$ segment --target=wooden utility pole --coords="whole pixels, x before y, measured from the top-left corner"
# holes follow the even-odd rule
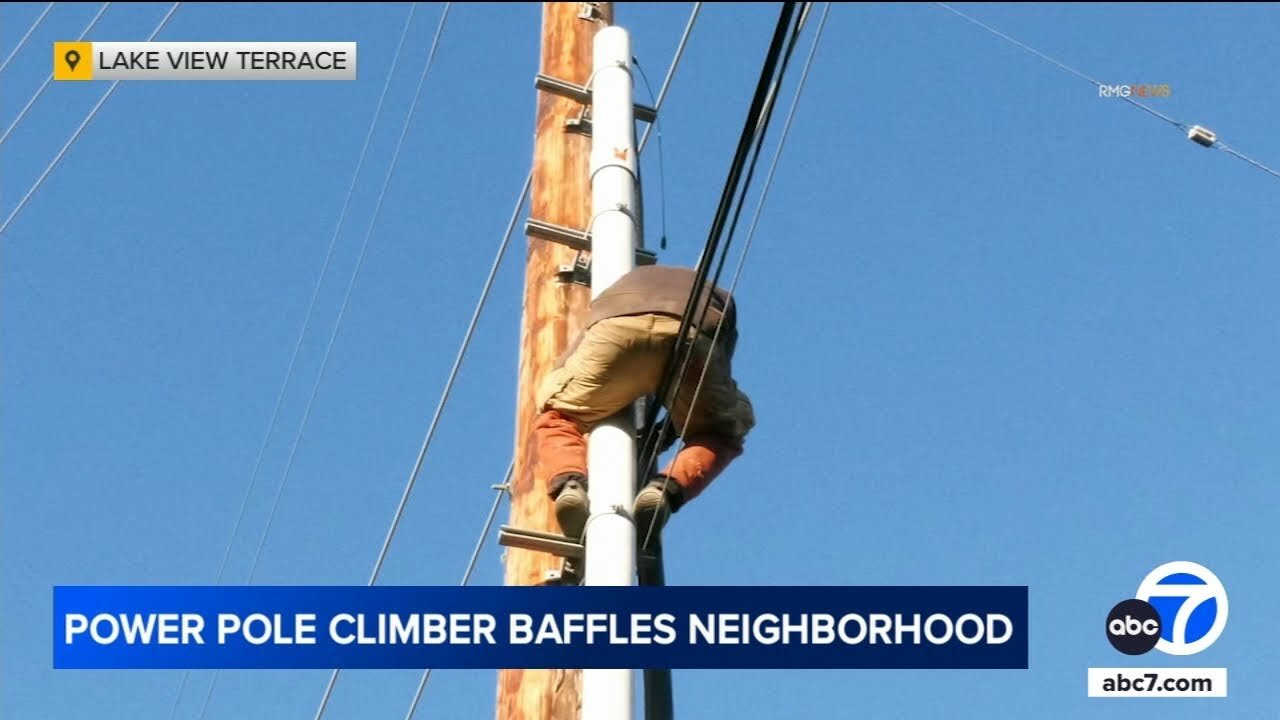
[[[589,305],[589,287],[559,280],[560,267],[575,264],[574,250],[549,240],[531,237],[528,243],[519,370],[514,466],[511,489],[511,526],[559,533],[545,478],[535,476],[537,461],[528,437],[536,412],[535,397],[539,383],[553,368],[584,325]],[[582,231],[590,222],[591,196],[589,169],[591,137],[566,130],[566,122],[582,116],[583,104],[550,92],[538,92],[531,207],[531,218]],[[541,74],[581,86],[588,82],[592,65],[592,41],[596,31],[612,22],[612,3],[544,2],[540,70]],[[500,671],[497,698],[497,720],[577,720],[581,704],[581,672],[577,670],[508,669]],[[543,580],[548,571],[559,567],[559,559],[547,553],[509,547],[506,554],[505,585],[533,585]]]

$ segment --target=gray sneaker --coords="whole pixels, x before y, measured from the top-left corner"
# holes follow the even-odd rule
[[[573,540],[581,540],[585,525],[589,517],[589,509],[588,496],[585,482],[575,477],[565,482],[555,500],[555,511],[557,520],[564,535]]]
[[[658,476],[649,481],[636,497],[633,509],[637,535],[637,541],[643,548],[648,538],[648,544],[659,543],[661,532],[673,512],[679,509],[682,488],[673,480],[669,480],[662,476]]]

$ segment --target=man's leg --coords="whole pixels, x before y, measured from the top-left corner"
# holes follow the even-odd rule
[[[742,439],[729,435],[706,434],[687,438],[683,447],[668,465],[663,474],[671,479],[680,488],[678,506],[697,498],[743,451]]]
[[[548,494],[556,504],[556,516],[562,531],[566,536],[576,538],[581,536],[586,513],[586,440],[577,422],[572,417],[557,410],[545,410],[536,417],[532,430],[532,440],[535,447],[535,473],[538,478],[548,478]]]
[[[700,337],[695,341],[695,353],[674,398],[668,408],[676,429],[684,441],[681,449],[661,474],[650,480],[637,497],[635,510],[640,541],[644,542],[652,535],[657,535],[671,514],[699,495],[742,453],[745,438],[755,424],[754,413],[749,399],[738,387],[732,377],[730,360],[719,345],[711,352],[710,338]]]
[[[654,320],[652,315],[609,318],[591,327],[557,370],[547,377],[540,389],[538,400],[541,412],[534,424],[533,435],[539,477],[548,478],[548,494],[556,501],[557,517],[563,531],[569,537],[580,537],[588,516],[585,435],[598,422],[615,414],[643,395],[653,391],[660,379],[662,363],[647,341]]]

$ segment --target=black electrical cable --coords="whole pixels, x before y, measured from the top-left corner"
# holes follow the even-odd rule
[[[747,197],[775,106],[781,84],[791,57],[798,44],[801,32],[813,3],[806,3],[795,27],[767,105],[761,117],[760,130],[735,211],[712,283],[719,287],[720,278],[741,213],[746,204]],[[828,3],[803,72],[764,186],[737,270],[728,292],[731,297],[735,290],[755,231],[764,199],[767,194],[802,91],[830,8]],[[725,319],[722,313],[711,339],[711,345],[707,352],[707,358],[694,387],[687,412],[692,417],[710,364],[710,357],[719,342]],[[656,527],[657,514],[644,531],[640,549],[647,549]],[[679,438],[681,444],[677,454],[686,446],[685,430],[681,429],[671,440],[671,445]],[[688,368],[687,357],[679,372],[677,386],[683,386]],[[703,312],[696,325],[701,328],[705,323],[709,305],[704,307]],[[671,478],[664,475],[661,489],[664,495]],[[670,426],[670,412],[663,430],[664,435]],[[655,455],[649,458],[651,471],[656,460]]]
[[[754,144],[758,144],[768,123],[767,112],[772,107],[771,95],[781,75],[775,76],[781,60],[785,69],[784,47],[790,35],[793,49],[798,27],[791,27],[796,8],[800,3],[788,2],[783,4],[756,88],[708,237],[696,269],[693,288],[681,318],[681,325],[656,394],[657,402],[648,404],[644,420],[645,436],[639,457],[643,459],[637,470],[646,476],[655,461],[671,422],[669,415],[659,424],[657,418],[660,406],[668,403],[681,366],[686,365],[693,346],[686,339],[700,297],[704,294],[710,268],[719,246]],[[722,257],[716,276],[723,267]],[[758,147],[753,157],[758,158]]]

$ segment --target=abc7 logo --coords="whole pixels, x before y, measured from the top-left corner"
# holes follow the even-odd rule
[[[1155,648],[1172,655],[1190,655],[1202,651],[1215,642],[1225,628],[1228,612],[1228,604],[1225,590],[1218,578],[1206,568],[1192,562],[1179,561],[1165,564],[1152,571],[1141,583],[1136,597],[1118,603],[1108,614],[1106,628],[1107,637],[1116,650],[1129,655],[1141,655]]]

